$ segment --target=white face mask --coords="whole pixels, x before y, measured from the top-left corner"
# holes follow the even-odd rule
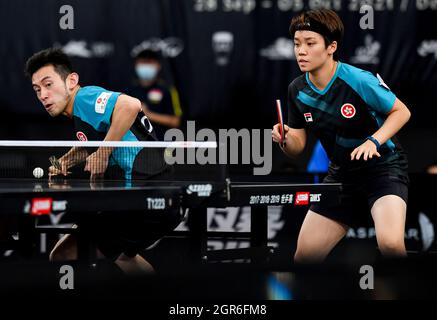
[[[137,75],[140,80],[153,80],[156,76],[158,72],[158,68],[156,65],[152,64],[139,64],[135,66],[136,73]]]

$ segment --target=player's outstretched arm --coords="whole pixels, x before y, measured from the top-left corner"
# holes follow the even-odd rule
[[[88,155],[88,153],[85,148],[79,147],[72,147],[67,153],[57,160],[61,168],[57,168],[53,165],[49,167],[49,178],[53,176],[59,175],[63,175],[65,176],[69,174],[68,170],[78,164],[84,162]]]
[[[371,137],[358,147],[351,153],[351,160],[359,160],[362,154],[364,160],[370,159],[374,156],[380,157],[380,154],[378,152],[378,147],[382,145],[389,139],[395,135],[408,121],[410,118],[411,114],[409,110],[404,103],[403,103],[398,99],[396,99],[392,108],[383,124]]]
[[[113,110],[110,127],[105,137],[104,141],[120,141],[130,128],[134,122],[138,114],[141,110],[141,101],[125,94],[119,96]],[[90,179],[93,180],[102,176],[106,170],[110,154],[114,148],[112,147],[100,147],[96,152],[90,155],[87,159],[87,163],[84,170],[91,173]]]

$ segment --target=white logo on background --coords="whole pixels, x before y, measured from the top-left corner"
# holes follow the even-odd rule
[[[167,57],[172,58],[177,57],[182,52],[184,48],[184,44],[182,40],[178,38],[170,37],[165,39],[153,38],[149,39],[142,42],[136,46],[132,49],[131,54],[134,57],[138,55],[142,51],[148,49],[155,51],[160,51],[163,57]]]
[[[216,63],[220,66],[224,66],[228,64],[230,59],[230,55],[233,49],[234,41],[234,37],[232,33],[225,31],[217,31],[212,36],[212,45],[216,58]]]
[[[431,221],[425,214],[421,212],[418,217],[419,223],[420,228],[422,236],[423,250],[425,251],[429,249],[433,243],[435,238],[435,234],[434,227]]]
[[[380,42],[374,40],[372,35],[366,35],[364,39],[364,46],[358,47],[355,51],[355,55],[351,57],[351,62],[358,64],[379,64],[379,59],[378,54],[380,50],[381,46]]]
[[[85,40],[70,40],[67,44],[63,45],[56,43],[52,46],[57,48],[61,48],[64,53],[71,57],[92,58],[97,58],[106,57],[112,54],[114,50],[114,46],[112,43],[100,42],[96,42],[88,44]]]
[[[293,40],[281,37],[275,40],[275,42],[267,47],[260,50],[260,55],[267,58],[271,60],[292,60],[290,59],[296,60],[294,53],[294,45]]]
[[[360,227],[356,228],[350,228],[346,234],[346,238],[368,239],[374,238],[376,237],[376,233],[375,228],[371,227],[372,228],[363,227]],[[415,228],[410,228],[405,230],[405,239],[419,241],[420,239],[419,234],[419,230]]]
[[[417,51],[420,57],[425,57],[430,54],[433,54],[436,59],[437,59],[437,40],[423,40],[421,44]]]

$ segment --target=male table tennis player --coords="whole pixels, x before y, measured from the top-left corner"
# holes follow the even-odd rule
[[[140,100],[127,95],[106,90],[96,86],[80,87],[78,73],[74,72],[69,57],[59,49],[48,48],[32,55],[26,63],[25,71],[39,100],[50,115],[54,117],[62,114],[74,120],[76,135],[79,140],[132,141],[154,140],[153,128],[142,112]],[[174,229],[180,221],[177,209],[155,218],[151,212],[146,221],[142,213],[133,214],[122,212],[122,201],[120,211],[114,214],[105,214],[92,225],[96,233],[95,235],[98,248],[98,255],[111,259],[124,271],[153,270],[150,264],[137,253],[155,242],[167,232]],[[118,148],[100,147],[96,150],[75,147],[59,159],[61,171],[52,166],[48,170],[51,176],[59,174],[67,175],[70,168],[81,162],[86,162],[84,171],[89,171],[91,180],[102,178],[109,165],[118,165],[122,170],[126,179],[156,177],[168,170],[161,152],[151,148]],[[73,235],[66,235],[55,246],[50,255],[51,260],[68,260],[77,258],[76,240]]]
[[[288,92],[289,118],[283,150],[287,154],[293,156],[302,152],[306,143],[306,128],[311,129],[321,142],[331,161],[325,182],[339,182],[344,184],[341,205],[332,207],[321,204],[311,206],[305,218],[298,237],[297,249],[294,257],[296,262],[321,262],[345,235],[349,227],[354,224],[359,215],[371,213],[374,222],[378,247],[384,256],[406,256],[404,237],[408,189],[407,158],[394,136],[410,118],[410,111],[391,91],[385,83],[370,73],[338,61],[337,50],[342,38],[344,27],[338,15],[332,10],[321,9],[304,12],[294,17],[291,22],[290,33],[294,41],[294,48],[299,67],[304,74],[298,77],[290,84]],[[274,125],[272,133],[273,141],[280,142],[278,125]]]

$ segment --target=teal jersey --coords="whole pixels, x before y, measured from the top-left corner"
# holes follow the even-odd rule
[[[77,139],[83,141],[103,141],[111,125],[112,114],[118,98],[121,93],[117,92],[113,92],[97,86],[88,86],[80,88],[75,97],[73,108],[73,116]],[[115,148],[113,151],[109,160],[109,165],[118,165],[124,172],[125,179],[132,179],[132,172],[141,172],[147,175],[155,174],[157,172],[147,172],[148,168],[157,167],[153,164],[143,163],[136,161],[140,152],[145,152],[143,148],[139,147],[131,147],[127,148]],[[141,112],[131,127],[121,139],[123,141],[139,141],[156,140],[154,136],[153,129],[146,117]],[[143,160],[148,157],[142,157]]]
[[[394,105],[396,97],[380,77],[376,77],[371,73],[338,61],[336,72],[324,90],[320,90],[312,84],[307,73],[298,77],[288,86],[288,125],[292,128],[309,128],[320,141],[332,163],[343,168],[352,168],[364,166],[381,164],[391,159],[396,159],[403,150],[395,138],[389,140],[381,146],[380,153],[384,156],[380,158],[375,157],[367,162],[361,160],[350,161],[350,155],[354,149],[360,145],[380,128]]]

